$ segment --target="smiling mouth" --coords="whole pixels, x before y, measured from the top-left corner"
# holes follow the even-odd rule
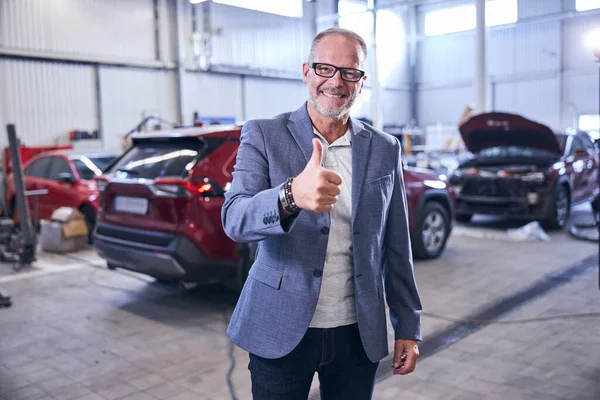
[[[345,97],[345,95],[341,94],[330,93],[322,91],[321,92],[325,97],[333,99],[340,99]]]

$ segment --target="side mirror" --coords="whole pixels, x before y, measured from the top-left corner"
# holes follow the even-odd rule
[[[64,172],[63,173],[59,173],[54,179],[56,181],[60,183],[65,183],[72,184],[76,183],[76,180],[72,173]]]

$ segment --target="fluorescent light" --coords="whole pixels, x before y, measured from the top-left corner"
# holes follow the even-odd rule
[[[593,50],[600,50],[600,30],[589,32],[585,39],[585,46]]]
[[[476,13],[474,4],[469,4],[426,12],[425,18],[425,36],[435,36],[470,30],[475,28],[476,22]],[[516,22],[518,19],[518,0],[487,0],[486,5],[486,26],[497,26]]]
[[[576,10],[579,11],[586,11],[600,8],[600,0],[576,0]]]

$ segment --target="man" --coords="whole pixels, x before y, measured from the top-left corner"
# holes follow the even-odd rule
[[[231,188],[227,193],[222,215],[225,232],[237,242],[259,242],[255,261],[231,319],[228,333],[234,343],[249,352],[253,398],[260,400],[306,399],[315,373],[319,376],[322,399],[362,400],[371,398],[378,361],[388,354],[387,335],[382,276],[395,335],[394,373],[407,374],[414,370],[418,356],[417,341],[421,339],[421,306],[413,271],[399,143],[395,138],[349,117],[349,111],[365,80],[366,45],[361,37],[348,30],[333,28],[316,35],[307,62],[302,65],[304,81],[308,86],[308,102],[295,112],[279,115],[273,119],[249,121],[244,125]]]

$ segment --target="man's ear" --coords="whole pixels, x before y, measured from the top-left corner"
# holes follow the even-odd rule
[[[362,88],[363,90],[364,83],[367,78],[366,74],[364,77],[363,75],[363,79],[362,77],[359,83],[360,85],[359,91],[359,94],[362,93]]]
[[[308,74],[310,70],[310,68],[307,62],[304,62],[302,65],[302,69],[303,79],[304,83],[308,83]]]

